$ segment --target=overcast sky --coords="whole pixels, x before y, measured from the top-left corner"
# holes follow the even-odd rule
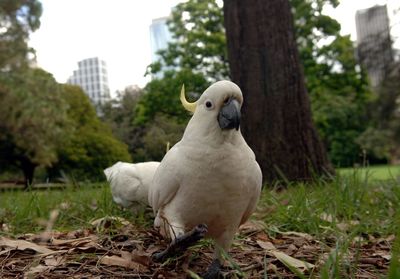
[[[144,1],[134,0],[42,0],[43,10],[40,29],[31,35],[30,44],[37,52],[38,65],[55,76],[58,82],[66,82],[67,79],[77,67],[77,62],[83,59],[97,56],[105,60],[107,64],[111,92],[135,84],[143,87],[148,80],[144,75],[146,67],[151,61],[151,55],[149,29],[152,19],[168,15],[172,6],[176,5],[181,0],[148,0]],[[326,13],[337,19],[342,24],[342,34],[351,34],[355,41],[355,14],[356,10],[370,7],[376,4],[388,4],[389,8],[398,7],[397,0],[341,0],[340,6],[336,9],[326,9]],[[399,23],[394,30],[399,35]],[[398,21],[399,15],[391,21]]]

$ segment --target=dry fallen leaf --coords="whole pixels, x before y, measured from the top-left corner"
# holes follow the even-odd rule
[[[264,249],[268,251],[277,250],[275,246],[274,247],[273,243],[269,242],[270,241],[266,242],[261,240],[258,240],[256,241],[259,246]]]
[[[149,254],[143,251],[134,250],[131,254],[132,256],[132,260],[145,266],[149,266],[150,264],[150,262],[151,254]]]
[[[114,256],[116,255],[112,256],[105,256],[100,259],[100,263],[105,265],[114,266],[118,266],[127,268],[132,269],[134,269],[138,271],[144,271],[148,269],[144,266],[136,262],[131,261],[118,256]]]
[[[115,222],[119,223],[123,225],[128,225],[131,223],[125,219],[120,217],[108,216],[106,217],[100,218],[95,220],[91,222],[91,225],[95,226],[97,228],[102,227],[106,227]]]
[[[359,221],[355,220],[350,220],[349,222],[345,222],[337,223],[336,226],[339,230],[343,231],[347,231],[348,230],[352,227],[358,225],[359,225]]]
[[[88,246],[95,246],[97,243],[98,237],[94,235],[91,235],[91,236],[80,238],[63,240],[59,239],[52,239],[51,244],[57,246],[69,246],[73,247]]]
[[[310,263],[294,258],[282,252],[278,251],[271,251],[272,254],[280,261],[287,266],[294,268],[301,273],[304,273],[304,271],[314,268],[314,265]]]
[[[294,258],[290,256],[285,253],[278,250],[276,248],[271,242],[267,242],[259,240],[256,240],[257,244],[262,248],[266,250],[266,251],[274,256],[281,262],[285,265],[290,267],[291,268],[295,268],[298,272],[303,273],[307,270],[314,268],[314,265],[310,263]]]
[[[263,222],[251,220],[246,222],[239,227],[239,232],[246,235],[252,233],[261,231],[265,229],[265,223]]]
[[[41,254],[53,253],[54,251],[45,247],[37,245],[37,244],[23,240],[16,240],[8,239],[4,237],[3,237],[1,238],[0,239],[0,247],[4,247],[11,248],[14,250],[21,250],[21,251],[29,249]]]
[[[292,235],[296,236],[301,237],[309,241],[313,240],[315,238],[309,234],[305,233],[298,232],[292,231],[288,231],[286,232],[278,232],[283,235],[288,235],[288,236]]]
[[[44,259],[44,263],[48,266],[56,267],[61,265],[65,263],[67,261],[61,256],[49,256]]]
[[[379,256],[384,259],[390,261],[392,257],[390,253],[381,251],[379,251],[374,253],[373,252],[372,256]]]
[[[325,213],[321,213],[319,217],[320,217],[321,220],[332,223],[334,221],[338,222],[337,221],[336,219],[333,215]]]
[[[24,274],[24,278],[35,278],[35,276],[37,273],[41,273],[45,271],[51,270],[51,268],[47,266],[43,265],[38,265],[33,267],[32,267]]]
[[[121,251],[121,257],[126,260],[135,262],[144,266],[149,266],[150,262],[150,254],[147,253],[142,251],[135,250],[131,251],[133,252]]]

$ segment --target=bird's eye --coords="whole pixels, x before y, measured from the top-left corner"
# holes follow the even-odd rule
[[[205,105],[208,110],[212,110],[214,107],[213,102],[210,100],[206,100]]]

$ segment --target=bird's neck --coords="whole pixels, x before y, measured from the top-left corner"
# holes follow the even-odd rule
[[[198,123],[190,123],[190,121],[185,130],[182,140],[188,143],[203,144],[218,147],[224,144],[233,144],[235,145],[239,143],[241,138],[242,138],[240,130],[231,129],[229,130],[221,130],[218,124],[205,126],[199,125],[195,125]]]

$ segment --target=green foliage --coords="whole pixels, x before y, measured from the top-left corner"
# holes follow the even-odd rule
[[[350,94],[342,96],[331,91],[320,91],[318,97],[312,98],[313,116],[321,136],[324,141],[332,161],[337,166],[350,166],[356,162],[362,161],[362,152],[360,146],[357,141],[359,137],[366,128],[368,123],[365,119],[366,111],[366,103],[361,103],[354,99],[354,94]],[[343,92],[347,89],[344,87]]]
[[[57,84],[52,75],[40,69],[29,69],[24,71],[4,73],[0,77],[0,101],[2,105],[0,112],[0,148],[3,155],[0,160],[3,160],[2,165],[14,164],[23,170],[26,176],[32,175],[36,166],[49,166],[57,160],[57,148],[64,143],[64,133],[68,127],[66,111],[67,107],[66,102],[62,99],[59,85]],[[25,177],[30,180],[32,177]],[[33,172],[28,175],[27,172]]]
[[[178,123],[175,120],[171,119],[165,115],[160,114],[156,116],[154,120],[145,127],[145,131],[142,138],[142,143],[135,151],[134,157],[136,161],[161,161],[164,156],[166,152],[168,147],[171,147],[180,140],[183,134],[186,125]]]
[[[192,0],[186,2],[180,3],[172,10],[172,16],[168,23],[173,39],[169,44],[167,50],[159,50],[160,61],[151,65],[147,72],[155,73],[167,69],[176,69],[190,71],[194,73],[203,75],[210,82],[228,78],[229,74],[229,70],[227,56],[226,41],[222,11],[221,7],[217,5],[216,1]]]
[[[335,165],[348,166],[360,160],[362,151],[357,139],[366,128],[368,124],[366,120],[366,105],[371,99],[366,76],[357,63],[354,56],[355,51],[349,36],[343,36],[339,34],[340,24],[334,19],[322,14],[322,10],[325,5],[331,5],[335,8],[340,2],[336,0],[313,0],[307,1],[291,0],[295,24],[296,36],[302,63],[304,67],[307,88],[311,98],[313,117],[317,127],[328,150],[331,160]],[[202,1],[190,0],[177,5],[168,24],[175,40],[166,49],[159,52],[160,60],[150,66],[150,71],[154,73],[158,72],[188,70],[204,76],[206,80],[213,81],[229,77],[225,35],[222,10],[214,0]],[[149,103],[147,108],[140,108],[143,115],[149,114],[145,110],[152,110]]]
[[[165,154],[167,144],[173,145],[181,138],[185,127],[190,117],[190,113],[185,110],[180,101],[179,96],[182,85],[184,84],[187,98],[191,101],[195,101],[202,92],[209,86],[209,82],[205,79],[203,75],[194,73],[190,70],[182,69],[179,71],[165,71],[163,79],[154,79],[146,85],[140,98],[135,108],[134,123],[134,132],[136,135],[135,141],[129,143],[133,154],[134,162],[155,160],[160,161]]]
[[[185,84],[185,90],[189,100],[194,101],[207,88],[209,84],[206,80],[203,75],[193,73],[192,71],[183,69],[179,71],[167,71],[162,79],[154,79],[145,86],[143,95],[140,99],[136,109],[136,113],[135,124],[141,125],[145,124],[154,119],[157,114],[165,114],[179,123],[186,123],[190,118],[188,113],[182,106],[179,98],[182,85]]]
[[[165,72],[163,79],[154,79],[145,86],[144,90],[134,89],[136,90],[127,89],[122,93],[122,97],[107,104],[102,108],[103,114],[102,119],[112,130],[113,134],[120,140],[129,146],[129,151],[132,157],[135,162],[155,160],[160,161],[165,154],[167,143],[171,146],[177,142],[181,137],[190,115],[182,106],[179,99],[179,96],[182,84],[185,84],[187,95],[189,99],[196,100],[198,96],[208,85],[208,83],[201,74],[195,74],[191,71],[183,70],[178,72],[170,71]]]
[[[114,138],[109,128],[98,119],[96,112],[89,99],[79,87],[70,85],[63,85],[63,97],[69,105],[68,114],[68,118],[72,126],[72,130],[69,134],[65,134],[67,141],[58,151],[59,161],[52,169],[53,174],[62,170],[68,175],[81,179],[87,178],[97,180],[103,178],[102,170],[118,161],[122,161],[131,162],[130,157],[126,145]]]
[[[362,132],[367,128],[366,113],[368,103],[371,99],[371,93],[368,88],[368,83],[366,75],[361,69],[354,56],[355,50],[349,36],[340,36],[340,24],[334,19],[322,14],[323,7],[328,4],[336,7],[340,1],[332,0],[305,1],[291,0],[293,6],[297,40],[299,47],[300,57],[303,63],[307,88],[311,99],[313,118],[320,134],[327,148],[329,156],[333,164],[337,166],[349,166],[360,161],[362,152],[357,139]]]
[[[9,69],[25,65],[28,53],[33,51],[27,46],[27,41],[29,34],[39,28],[40,24],[40,17],[42,13],[42,8],[41,3],[37,0],[1,0],[0,5],[0,70]]]
[[[372,125],[363,133],[357,139],[362,147],[370,157],[389,160],[395,163],[400,161],[400,114],[399,110],[400,90],[400,66],[395,64],[375,93],[375,98],[371,104],[370,104],[368,116]]]
[[[135,158],[134,154],[139,142],[141,142],[141,138],[143,135],[143,127],[134,125],[136,106],[143,93],[141,89],[132,87],[128,87],[122,92],[118,92],[118,97],[103,105],[101,109],[103,113],[101,117],[102,121],[110,127],[114,136],[121,141],[128,145],[129,152],[132,158]]]

